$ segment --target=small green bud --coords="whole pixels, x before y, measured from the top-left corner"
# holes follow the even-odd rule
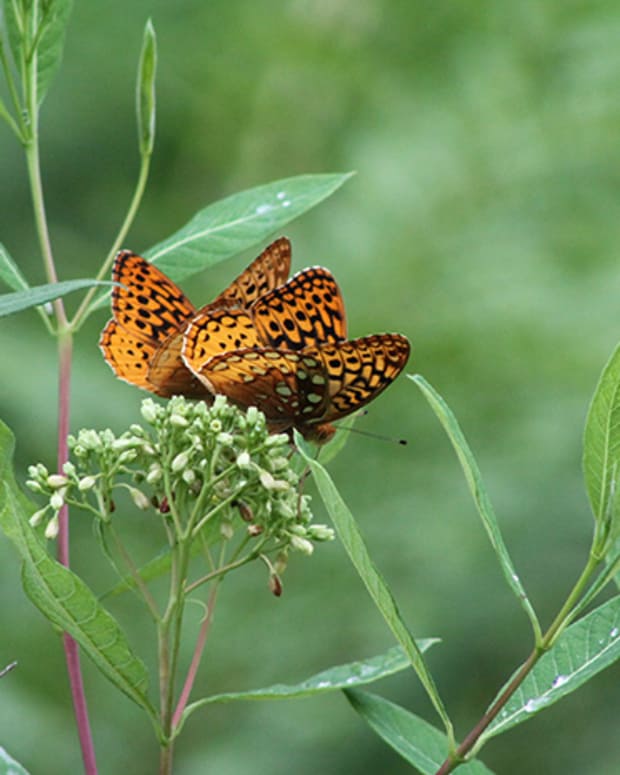
[[[43,491],[43,490],[39,482],[35,481],[36,480],[28,479],[25,484],[28,488],[34,492],[38,492],[39,493]]]
[[[69,461],[66,461],[63,465],[63,471],[65,475],[70,476],[74,476],[76,472],[76,471],[75,467],[73,463]]]
[[[99,434],[95,431],[91,429],[88,429],[79,431],[78,440],[78,444],[86,450],[90,450],[95,451],[101,449],[102,445],[102,441]],[[75,452],[77,453],[77,446]]]
[[[247,451],[243,451],[237,456],[236,463],[239,468],[247,468],[251,466],[251,459],[249,454]]]
[[[169,421],[171,425],[178,427],[187,427],[189,424],[186,418],[178,413],[174,413],[170,415]]]
[[[147,475],[146,479],[147,483],[152,485],[159,481],[162,477],[163,473],[162,468],[157,464],[153,464],[150,469]]]
[[[232,434],[225,432],[219,432],[217,438],[217,442],[224,446],[231,446],[234,442],[234,438]]]
[[[194,483],[196,479],[196,475],[193,469],[189,468],[183,471],[182,477],[186,484],[190,485]]]
[[[222,521],[220,528],[220,533],[225,540],[230,540],[234,535],[234,530],[232,525],[228,522]]]
[[[317,524],[315,525],[310,525],[307,529],[307,534],[309,538],[318,541],[329,541],[334,539],[335,535],[334,530],[323,524]]]

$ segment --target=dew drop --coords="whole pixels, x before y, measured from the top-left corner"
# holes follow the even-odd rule
[[[282,206],[283,207],[289,207],[291,204],[290,200],[285,200],[281,202]]]
[[[272,209],[272,205],[268,204],[263,204],[256,207],[256,214],[260,215],[264,214],[268,212]]]
[[[619,633],[619,629],[616,627],[615,627],[611,630],[610,635],[611,638],[615,638],[617,637]]]
[[[281,191],[276,194],[277,198],[281,200],[285,198],[286,197],[286,193],[283,191]]]
[[[554,679],[552,683],[552,688],[556,689],[560,687],[565,684],[568,680],[568,677],[564,675],[559,675],[554,678]]]
[[[322,689],[323,688],[327,688],[331,686],[331,683],[328,681],[322,681],[316,684],[316,688]]]
[[[539,697],[530,699],[524,706],[525,712],[529,713],[533,713],[539,710],[543,707],[549,702],[549,698],[544,696]]]

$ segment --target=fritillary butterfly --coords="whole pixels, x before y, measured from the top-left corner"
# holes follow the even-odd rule
[[[267,292],[283,283],[290,272],[291,250],[289,239],[281,238],[271,244],[215,300],[198,311],[177,285],[155,266],[131,251],[122,251],[117,255],[113,270],[113,280],[119,284],[112,290],[112,306],[113,316],[102,332],[100,344],[104,357],[119,378],[164,397],[181,394],[187,397],[209,399],[211,395],[209,389],[186,367],[181,358],[184,331],[189,321],[198,314],[206,314],[211,310],[215,315],[228,309],[231,314],[249,306]],[[237,347],[253,346],[254,338],[246,338],[242,330],[237,340]]]
[[[210,391],[226,395],[229,400],[243,408],[254,405],[264,413],[271,431],[278,432],[296,428],[308,439],[324,444],[335,432],[332,421],[342,418],[362,407],[379,395],[402,371],[409,357],[410,347],[408,340],[400,334],[380,334],[347,341],[344,305],[334,278],[326,269],[314,267],[300,272],[283,285],[268,292],[245,311],[223,311],[215,315],[197,315],[186,330],[183,352],[185,362]],[[255,341],[249,346],[238,346],[240,330],[245,330],[249,338],[254,330]]]

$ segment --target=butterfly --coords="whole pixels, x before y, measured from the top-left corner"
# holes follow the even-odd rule
[[[197,310],[177,285],[153,264],[128,250],[117,253],[113,269],[113,280],[117,283],[112,292],[112,307],[113,317],[104,328],[99,343],[105,359],[119,378],[164,397],[180,394],[192,398],[209,399],[212,395],[208,388],[187,368],[181,357],[184,331],[194,316],[245,309],[269,290],[282,284],[290,273],[291,249],[289,240],[283,237],[271,244],[211,303]],[[256,340],[242,331],[236,340],[237,346],[251,346]]]
[[[400,334],[378,334],[353,340],[346,340],[346,321],[341,294],[330,272],[320,267],[312,267],[301,272],[256,300],[247,310],[227,310],[197,315],[188,326],[185,333],[182,356],[186,364],[209,391],[226,395],[230,401],[243,408],[253,405],[263,412],[271,432],[290,432],[294,427],[308,440],[323,444],[332,437],[336,429],[332,423],[357,410],[376,398],[401,373],[411,352],[408,340]],[[250,346],[238,346],[239,330],[253,331],[258,341]]]

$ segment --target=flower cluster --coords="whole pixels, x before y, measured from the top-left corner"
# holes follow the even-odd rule
[[[245,535],[278,550],[281,563],[290,548],[311,555],[315,541],[332,540],[333,532],[323,525],[312,525],[308,496],[300,493],[300,478],[291,456],[288,436],[280,434],[269,435],[263,414],[251,406],[245,414],[218,395],[211,406],[175,397],[163,405],[145,398],[141,411],[147,427],[135,424],[119,437],[111,431],[82,430],[69,440],[71,457],[62,474],[51,474],[40,464],[29,468],[29,488],[48,497],[48,503],[33,515],[31,522],[35,526],[46,521],[45,535],[54,538],[58,529],[58,512],[65,503],[87,510],[106,523],[115,516],[115,492],[122,488],[128,490],[136,506],[142,509],[152,508],[166,519],[176,535],[196,537],[206,526],[217,526],[219,536],[230,540],[241,527]]]

